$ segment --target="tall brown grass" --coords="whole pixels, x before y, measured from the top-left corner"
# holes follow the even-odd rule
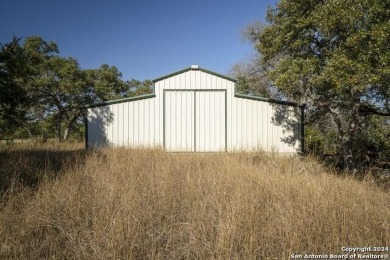
[[[384,246],[390,243],[390,193],[378,188],[369,180],[359,181],[349,176],[337,176],[328,172],[313,159],[281,156],[262,153],[172,154],[157,150],[103,149],[85,154],[80,147],[76,149],[13,149],[3,152],[3,159],[7,157],[2,171],[12,172],[13,180],[9,182],[1,198],[0,219],[0,257],[19,259],[57,258],[62,259],[172,259],[188,258],[197,259],[289,259],[291,254],[341,254],[341,246]],[[39,176],[33,184],[20,181],[20,176],[35,173]],[[38,164],[37,154],[45,163]]]

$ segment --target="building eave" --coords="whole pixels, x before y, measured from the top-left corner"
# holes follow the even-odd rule
[[[238,98],[251,99],[251,100],[262,101],[270,103],[282,104],[283,105],[295,106],[299,107],[300,106],[299,104],[295,102],[279,100],[268,98],[258,96],[254,96],[241,94],[235,94],[234,96]]]
[[[155,93],[152,94],[149,94],[132,97],[125,98],[112,100],[105,101],[98,103],[94,103],[86,105],[85,108],[91,108],[103,106],[115,104],[134,101],[145,99],[152,98],[156,97]]]

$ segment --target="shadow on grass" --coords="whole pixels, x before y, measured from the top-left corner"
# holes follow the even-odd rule
[[[42,149],[11,149],[9,150],[0,150],[0,196],[1,196],[8,192],[13,192],[9,189],[18,188],[35,188],[44,180],[60,177],[68,168],[76,164],[84,164],[86,156],[86,152],[84,149],[66,150]]]

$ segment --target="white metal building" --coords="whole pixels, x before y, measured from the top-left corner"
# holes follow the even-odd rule
[[[193,65],[188,68],[154,80],[154,94],[103,102],[87,106],[88,112],[86,138],[87,147],[98,147],[108,145],[134,147],[161,147],[167,151],[184,152],[208,152],[246,150],[261,150],[294,153],[302,151],[303,143],[303,107],[291,102],[279,101],[260,97],[250,96],[235,93],[235,79]]]

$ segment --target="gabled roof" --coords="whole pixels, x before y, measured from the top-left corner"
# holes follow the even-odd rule
[[[166,79],[173,76],[193,70],[196,71],[196,70],[204,72],[236,83],[237,79],[221,74],[202,68],[197,65],[193,65],[189,67],[169,74],[152,80],[153,83]],[[140,96],[131,97],[118,99],[114,100],[104,101],[100,103],[95,103],[84,106],[87,108],[90,108],[108,105],[120,103],[145,99],[152,98],[156,97],[155,93],[151,94],[148,94]],[[300,107],[305,105],[300,105],[295,102],[286,101],[282,100],[277,100],[263,97],[247,95],[236,93],[236,87],[234,90],[234,97],[254,100],[280,104],[285,105],[294,106],[298,106]]]
[[[154,83],[179,74],[187,72],[191,70],[196,70],[200,71],[216,76],[233,82],[237,82],[237,79],[224,75],[219,73],[202,68],[197,65],[193,65],[189,67],[188,68],[177,71],[161,77],[157,78],[151,81]]]

